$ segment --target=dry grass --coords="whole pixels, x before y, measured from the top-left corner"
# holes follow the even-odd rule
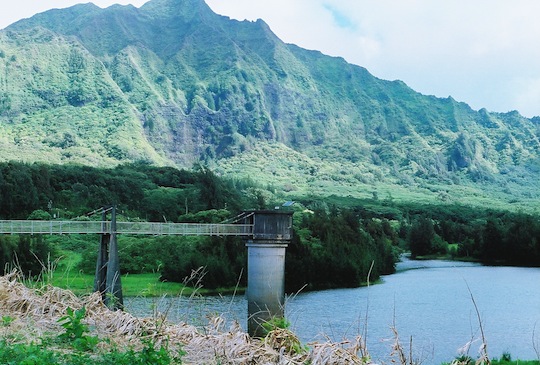
[[[138,318],[126,312],[109,310],[103,303],[99,292],[80,298],[68,290],[61,289],[48,285],[36,289],[25,286],[16,272],[0,276],[0,315],[4,318],[13,318],[9,325],[0,327],[0,337],[16,342],[34,342],[38,339],[55,338],[64,331],[57,321],[66,314],[67,308],[77,309],[86,307],[86,315],[84,321],[91,331],[90,335],[100,337],[98,351],[107,351],[113,348],[142,348],[144,340],[151,339],[156,346],[165,345],[173,354],[181,349],[186,352],[182,363],[192,364],[369,364],[369,360],[358,357],[363,341],[359,337],[355,343],[346,342],[340,343],[331,342],[313,343],[303,346],[293,333],[284,329],[275,329],[264,339],[253,339],[243,331],[237,323],[228,328],[224,328],[224,319],[220,317],[210,318],[207,326],[201,330],[186,323],[168,323],[163,315],[157,315],[153,318]]]

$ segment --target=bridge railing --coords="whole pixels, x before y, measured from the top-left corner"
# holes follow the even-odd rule
[[[144,222],[117,222],[117,233],[128,234],[155,235],[193,235],[216,236],[248,236],[252,235],[253,229],[252,225],[228,224],[211,224],[189,223],[166,223]]]
[[[189,223],[167,223],[145,222],[117,222],[116,234],[155,235],[193,235],[216,236],[251,236],[253,233],[253,225],[245,224],[211,224]],[[104,234],[111,233],[111,222],[107,221],[49,221],[27,220],[0,220],[0,234]]]
[[[7,234],[80,234],[105,233],[102,224],[108,222],[92,221],[52,221],[30,220],[5,220],[0,222],[0,233]]]

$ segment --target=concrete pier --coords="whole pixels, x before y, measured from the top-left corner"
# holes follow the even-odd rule
[[[248,309],[248,332],[251,336],[260,337],[264,335],[262,324],[276,318],[284,318],[285,302],[284,279],[286,244],[262,243],[255,243],[251,240],[247,242],[248,254],[248,285],[247,289]]]
[[[248,214],[246,218],[248,224],[253,224],[253,238],[247,241],[248,257],[248,285],[247,289],[248,311],[248,333],[254,337],[261,337],[265,335],[263,324],[272,320],[284,317],[285,306],[285,260],[286,248],[292,237],[292,212],[272,211],[253,211]]]

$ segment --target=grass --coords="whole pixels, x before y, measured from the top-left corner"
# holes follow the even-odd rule
[[[150,345],[147,345],[140,350],[136,351],[132,349],[124,350],[113,349],[109,352],[99,353],[84,351],[67,345],[59,348],[50,349],[42,338],[40,343],[23,344],[25,343],[11,343],[3,339],[0,342],[0,363],[5,364],[44,365],[97,365],[120,364],[139,365],[155,364],[160,365],[177,364],[181,364],[181,355],[175,356],[164,347],[157,349]]]
[[[160,273],[144,273],[142,274],[124,274],[121,278],[124,297],[159,297],[164,295],[171,296],[185,295],[187,296],[192,295],[195,291],[199,294],[204,295],[227,294],[234,292],[234,288],[222,288],[210,289],[200,288],[198,289],[187,286],[181,283],[160,281]],[[72,271],[62,273],[56,272],[52,277],[51,285],[64,289],[68,289],[77,295],[82,295],[92,293],[94,284],[94,275],[78,273]],[[240,288],[236,292],[243,292],[244,288]]]
[[[139,274],[124,274],[121,278],[123,294],[124,297],[158,297],[165,296],[192,295],[195,291],[199,294],[204,295],[229,294],[235,291],[235,287],[210,289],[202,288],[194,288],[181,283],[161,281],[159,273],[143,273]],[[47,274],[47,279],[51,285],[64,289],[68,289],[77,295],[91,294],[94,290],[94,274],[86,274],[77,270],[77,265],[81,261],[82,257],[80,253],[69,250],[61,250],[61,258],[56,262],[56,266],[51,264],[52,275]],[[237,288],[236,292],[244,292],[245,288]]]

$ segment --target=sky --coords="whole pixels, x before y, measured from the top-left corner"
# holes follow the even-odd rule
[[[540,15],[540,1],[535,0],[205,0],[216,13],[240,20],[263,19],[280,39],[307,49],[318,50],[328,55],[342,57],[349,62],[366,68],[376,77],[388,80],[401,80],[422,94],[453,98],[466,103],[476,110],[483,108],[496,112],[518,111],[526,117],[540,116]],[[0,9],[0,28],[39,12],[54,8],[64,8],[87,0],[18,0]],[[140,6],[149,0],[93,0],[97,6],[106,7],[116,3]]]

